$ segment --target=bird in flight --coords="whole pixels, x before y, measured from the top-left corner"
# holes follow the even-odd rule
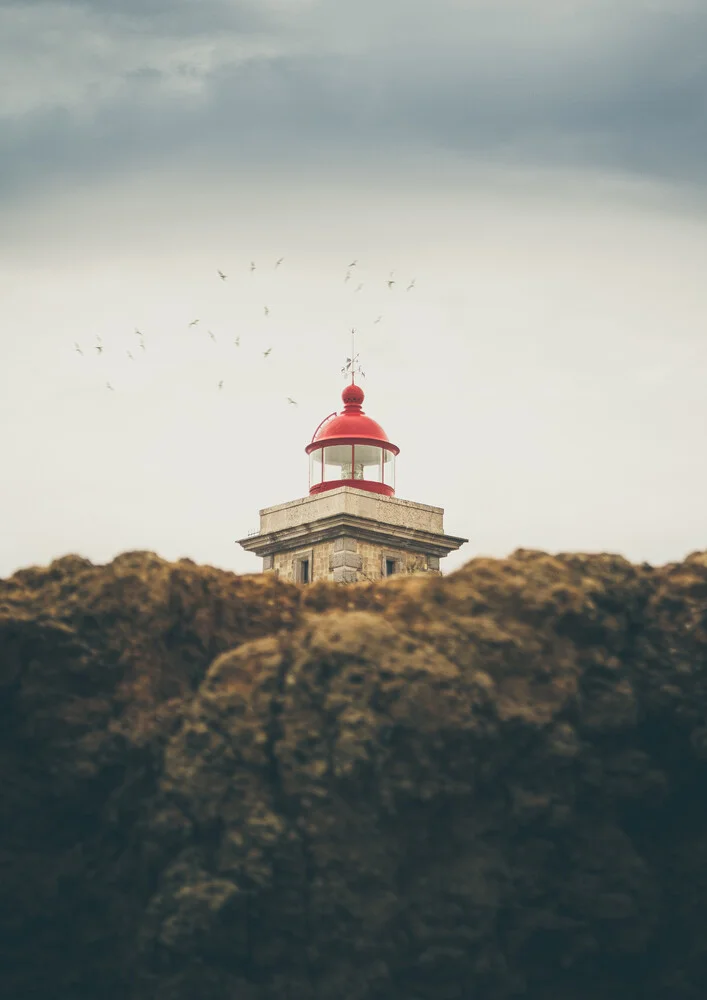
[[[266,306],[264,306],[264,315],[267,316],[269,315],[269,308]]]
[[[216,340],[215,335],[210,331],[211,330],[207,331],[211,339],[215,342]]]
[[[296,401],[290,397],[287,397],[287,400],[289,404],[294,405],[298,405]]]
[[[218,386],[219,390],[222,389],[224,382],[223,384],[223,380],[221,380],[220,382],[219,380]]]
[[[198,324],[199,323],[199,319],[195,319],[188,324],[189,327],[192,327]]]
[[[111,382],[106,382],[106,386],[108,390],[114,391],[114,389],[110,383]]]
[[[255,270],[256,268],[255,262],[253,261],[251,261],[250,266],[250,270],[251,272]]]
[[[282,257],[280,257],[275,263],[275,268],[279,267],[282,262],[283,262],[284,258]]]
[[[142,333],[137,327],[134,332],[135,332],[135,334],[141,337],[144,335]]]
[[[240,336],[235,339],[234,343],[237,348],[240,347]]]
[[[348,266],[350,268],[356,266],[358,262],[357,260],[353,260]]]
[[[263,352],[264,359],[265,358],[266,358],[270,355],[272,348],[268,348],[267,350]]]
[[[226,280],[226,275],[220,270],[218,270],[217,273],[220,278],[222,281]]]
[[[126,351],[127,355],[130,360],[134,360],[134,358],[131,352],[130,351]]]
[[[359,283],[359,284],[355,290],[355,292],[359,292],[363,287],[363,283]]]
[[[102,344],[98,343],[95,347],[96,350],[99,354],[103,352],[103,348]]]
[[[380,314],[374,321],[374,325],[379,323],[381,321],[382,317]]]
[[[144,352],[146,349],[144,339],[141,338],[140,345],[141,348]]]
[[[408,286],[406,290],[408,291],[414,288],[415,286],[415,279],[413,278]]]
[[[83,352],[78,344],[78,343],[75,342],[75,351],[83,356]]]
[[[350,270],[347,270],[346,275],[344,279],[344,283],[348,282],[350,280],[351,276]]]
[[[389,289],[392,288],[392,287],[395,283],[394,279],[390,278],[387,283]]]

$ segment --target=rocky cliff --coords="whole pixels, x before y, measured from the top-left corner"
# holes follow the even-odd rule
[[[703,1000],[707,975],[707,553],[665,567],[635,566],[619,558],[519,551],[506,561],[476,559],[446,578],[405,577],[374,585],[293,587],[269,577],[245,577],[143,553],[129,553],[102,567],[71,555],[44,569],[27,569],[0,584],[0,990],[8,1000],[497,1000],[513,996],[539,1000]]]

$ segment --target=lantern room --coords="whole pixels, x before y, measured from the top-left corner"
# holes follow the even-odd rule
[[[309,457],[309,494],[314,495],[345,486],[393,497],[395,491],[395,459],[400,449],[390,442],[381,426],[363,412],[364,391],[353,382],[342,391],[343,410],[328,417],[318,426],[309,445],[305,449]]]

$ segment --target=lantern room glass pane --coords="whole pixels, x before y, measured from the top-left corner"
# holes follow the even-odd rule
[[[363,444],[356,444],[354,447],[354,478],[360,478],[368,481],[381,482],[383,449],[378,446]]]
[[[322,449],[317,449],[309,454],[309,481],[310,487],[323,481]]]
[[[352,452],[352,445],[335,445],[323,448],[324,456],[324,481],[327,482],[343,479],[351,479]]]
[[[393,453],[384,449],[383,454],[383,483],[394,488],[395,488],[395,457]]]

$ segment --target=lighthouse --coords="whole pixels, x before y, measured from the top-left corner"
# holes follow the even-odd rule
[[[418,572],[440,574],[440,560],[468,540],[443,533],[443,509],[395,497],[395,471],[399,448],[389,440],[382,427],[363,411],[364,391],[355,381],[353,352],[343,372],[352,378],[341,394],[343,408],[322,420],[305,449],[309,462],[309,493],[305,497],[260,510],[260,529],[237,543],[263,559],[263,570],[275,572],[283,579],[303,585],[322,579],[343,583],[377,580],[396,574]]]

